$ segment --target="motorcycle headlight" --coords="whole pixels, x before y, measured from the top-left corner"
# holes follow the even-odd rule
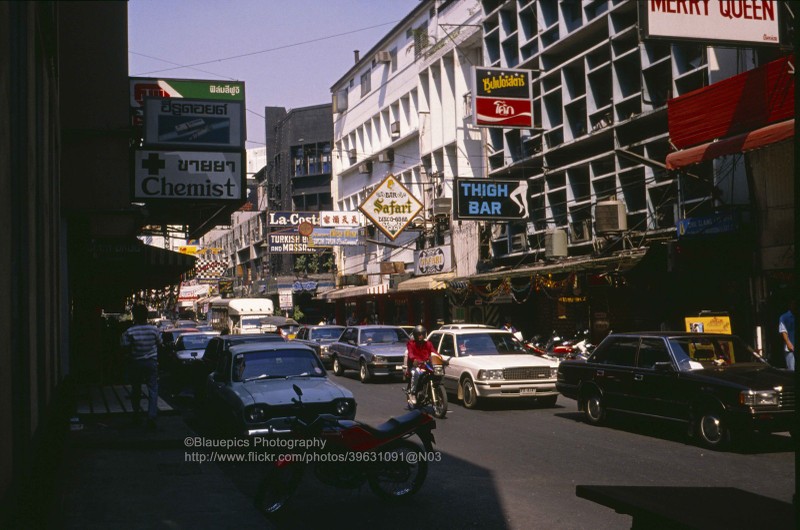
[[[741,392],[739,398],[740,404],[748,406],[771,405],[778,405],[778,393],[772,390],[760,391],[747,390]]]
[[[345,416],[350,414],[353,412],[355,403],[351,400],[344,399],[336,401],[335,408],[337,415],[341,416]]]
[[[478,373],[478,379],[485,380],[502,380],[504,379],[502,370],[480,370]]]
[[[442,376],[444,373],[444,367],[441,365],[434,365],[433,367],[433,371],[434,375],[438,376]]]
[[[255,405],[248,407],[245,411],[245,417],[248,422],[253,423],[259,423],[265,421],[267,418],[267,413],[265,407],[261,405]]]

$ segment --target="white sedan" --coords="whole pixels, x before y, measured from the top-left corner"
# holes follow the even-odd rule
[[[447,391],[462,400],[466,408],[475,408],[482,398],[534,398],[545,406],[555,406],[558,396],[556,381],[558,363],[532,354],[510,332],[498,329],[472,328],[464,329],[435,330],[427,337],[447,362],[443,383]]]

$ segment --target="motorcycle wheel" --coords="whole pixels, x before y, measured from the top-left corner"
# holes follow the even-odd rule
[[[304,465],[287,465],[280,467],[272,465],[267,470],[259,485],[254,499],[256,508],[265,515],[273,515],[282,510],[295,492],[302,478]]]
[[[427,475],[428,464],[424,457],[424,450],[416,444],[407,440],[401,440],[382,450],[383,455],[375,463],[368,475],[368,482],[372,491],[381,498],[389,500],[396,500],[405,498],[415,494],[421,487]]]
[[[445,419],[448,409],[447,395],[443,386],[439,385],[437,386],[432,386],[429,391],[433,394],[430,399],[433,411],[433,416],[440,419]]]

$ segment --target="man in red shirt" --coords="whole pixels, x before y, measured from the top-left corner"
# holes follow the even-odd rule
[[[417,385],[419,378],[419,371],[414,368],[429,361],[432,353],[437,353],[430,341],[426,340],[427,331],[422,325],[417,325],[412,332],[412,339],[407,342],[407,357],[406,374],[411,376],[410,384],[408,391],[410,404],[414,405],[416,402],[416,395]]]

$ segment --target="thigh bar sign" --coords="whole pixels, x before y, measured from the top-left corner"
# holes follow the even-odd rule
[[[529,218],[528,199],[528,185],[527,180],[506,180],[474,178],[455,179],[456,198],[455,219],[487,220],[525,220]]]

